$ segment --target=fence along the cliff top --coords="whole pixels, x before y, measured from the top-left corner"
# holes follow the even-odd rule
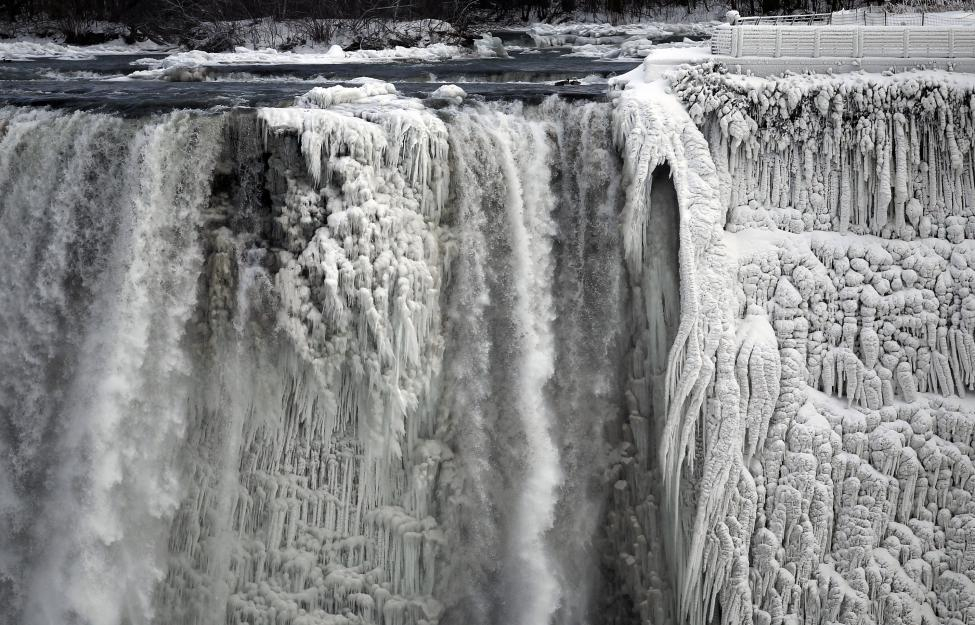
[[[737,57],[839,57],[852,58],[875,57],[904,58],[975,58],[975,16],[967,14],[973,21],[972,25],[966,24],[965,16],[954,15],[949,26],[934,25],[936,16],[939,23],[948,23],[948,14],[907,14],[901,15],[889,14],[888,25],[840,25],[822,21],[824,15],[843,20],[876,15],[866,12],[850,12],[801,16],[785,16],[781,18],[738,18],[733,25],[722,25],[715,29],[711,44],[713,54]],[[925,26],[891,25],[894,19],[908,21],[919,19],[923,17]],[[776,25],[775,19],[790,20]]]

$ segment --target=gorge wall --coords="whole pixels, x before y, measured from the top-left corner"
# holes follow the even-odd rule
[[[9,262],[0,282],[0,525],[0,621],[21,624],[592,624],[975,623],[975,408],[964,394],[975,387],[975,305],[969,256],[975,264],[975,90],[944,77],[746,79],[700,65],[674,73],[671,88],[635,82],[605,102],[453,103],[405,99],[386,83],[313,89],[292,107],[226,112],[176,112],[144,119],[32,109],[0,108],[0,246]]]
[[[737,77],[706,67],[675,75],[675,93],[707,136],[728,211],[726,244],[736,273],[734,305],[746,331],[738,340],[766,346],[778,378],[774,392],[759,387],[764,426],[756,456],[745,454],[754,483],[755,527],[726,545],[748,561],[724,564],[750,622],[779,623],[793,615],[803,622],[968,623],[973,619],[975,516],[972,443],[973,407],[965,392],[971,390],[971,221],[975,207],[972,82],[942,73],[911,73],[894,76],[787,77],[776,81]],[[750,414],[756,395],[756,376],[742,382],[742,404]]]

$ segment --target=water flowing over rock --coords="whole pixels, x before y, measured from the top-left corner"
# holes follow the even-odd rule
[[[741,78],[711,66],[695,66],[655,83],[622,87],[607,101],[479,102],[454,87],[423,103],[378,80],[311,90],[290,107],[163,114],[130,120],[107,114],[0,108],[0,368],[0,624],[24,625],[594,625],[975,624],[975,410],[965,393],[975,389],[975,116],[975,94],[965,84],[916,76]]]

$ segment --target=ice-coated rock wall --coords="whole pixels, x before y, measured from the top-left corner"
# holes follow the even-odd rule
[[[444,126],[417,103],[396,98],[387,84],[372,84],[360,89],[315,90],[296,108],[260,110],[254,127],[241,129],[252,150],[267,150],[267,159],[255,157],[269,230],[266,241],[253,242],[253,233],[216,232],[214,246],[222,256],[211,265],[207,314],[218,353],[227,353],[236,368],[217,375],[199,401],[201,439],[192,442],[198,455],[210,455],[190,477],[193,495],[184,501],[171,535],[172,564],[161,604],[173,620],[207,623],[217,621],[272,623],[281,618],[408,621],[435,617],[438,607],[431,598],[441,533],[431,515],[435,468],[444,450],[433,438],[437,378],[442,350],[439,305],[441,266],[438,221],[446,191]],[[221,336],[212,315],[223,308],[234,327]],[[274,300],[269,311],[262,306],[265,296]],[[370,106],[351,106],[366,99]]]
[[[680,70],[671,78],[674,92],[708,141],[727,215],[724,242],[733,274],[740,412],[759,427],[742,440],[742,455],[751,475],[725,498],[746,497],[736,519],[744,523],[744,541],[717,529],[707,539],[726,546],[740,561],[702,575],[717,582],[721,622],[975,623],[975,567],[970,557],[975,541],[975,486],[972,444],[975,408],[965,396],[972,388],[970,231],[975,200],[972,149],[975,127],[972,83],[943,74],[762,79],[730,75],[715,67]]]
[[[975,122],[973,116],[975,86],[970,79],[957,78],[946,72],[912,72],[886,77],[873,75],[797,76],[766,80],[726,73],[704,64],[677,75],[674,90],[708,138],[722,183],[723,199],[730,209],[729,229],[753,226],[774,227],[796,233],[816,230],[873,235],[906,240],[934,237],[957,243],[975,233],[975,217],[971,214],[975,196]]]

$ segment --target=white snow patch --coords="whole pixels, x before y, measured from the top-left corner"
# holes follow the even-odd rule
[[[148,41],[132,44],[128,44],[120,39],[113,42],[88,46],[77,46],[64,44],[42,39],[27,39],[15,41],[0,41],[0,61],[18,61],[45,58],[68,60],[90,60],[100,55],[125,55],[152,52],[163,52],[171,50],[172,46],[164,46]]]

